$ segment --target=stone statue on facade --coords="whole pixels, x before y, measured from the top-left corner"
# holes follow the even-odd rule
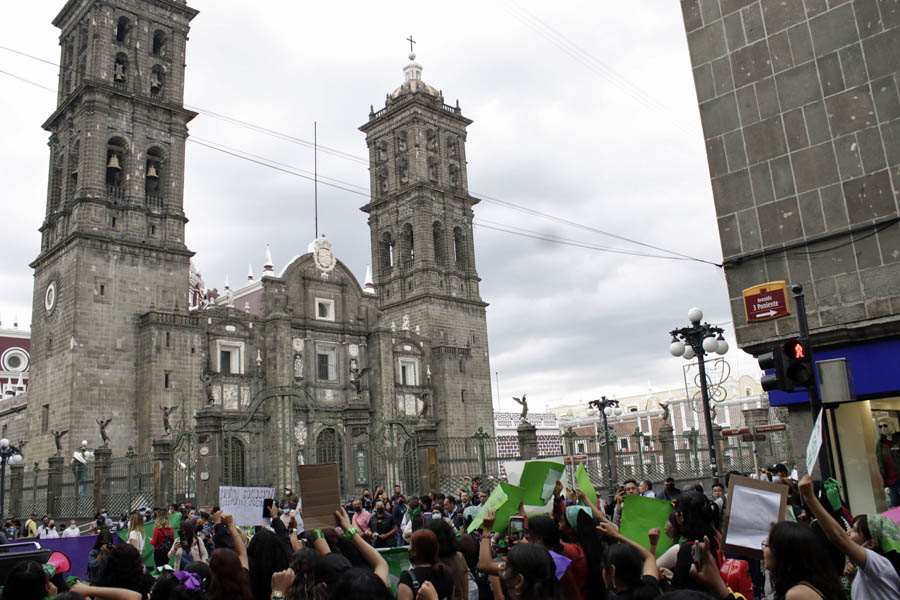
[[[103,442],[104,446],[109,446],[110,439],[106,430],[106,429],[109,424],[113,419],[112,418],[102,419],[103,418],[95,420],[99,426],[101,438]]]
[[[56,454],[61,456],[62,452],[61,440],[68,432],[68,430],[61,431],[51,431],[54,437],[56,449]]]
[[[167,436],[171,432],[170,415],[174,411],[174,407],[168,407],[160,405],[160,407],[163,413],[163,422],[164,432]]]
[[[670,408],[669,410],[670,403],[659,402],[659,407],[663,410],[662,417],[662,421],[664,425],[669,425],[670,413]]]
[[[526,421],[528,411],[528,407],[525,393],[521,398],[513,397],[513,400],[520,404],[522,407],[522,411],[520,417],[520,421]]]

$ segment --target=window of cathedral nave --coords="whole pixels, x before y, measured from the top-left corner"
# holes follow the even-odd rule
[[[399,363],[400,384],[405,385],[414,386],[418,385],[417,368],[419,362],[414,359],[408,359],[400,358]]]
[[[244,375],[244,342],[233,342],[220,340],[216,340],[216,371],[222,374],[229,375]]]
[[[316,366],[317,380],[331,382],[337,381],[337,348],[334,344],[316,343]]]
[[[335,321],[335,313],[334,300],[329,299],[315,298],[315,318],[318,320],[331,321]]]

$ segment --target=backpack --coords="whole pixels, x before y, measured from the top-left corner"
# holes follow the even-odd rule
[[[163,529],[163,540],[159,549],[167,553],[169,552],[174,542],[174,531],[172,534],[166,533]]]
[[[754,598],[754,587],[750,575],[749,564],[746,560],[736,559],[727,559],[720,550],[719,555],[720,573],[725,584],[734,592],[741,594],[746,598]]]

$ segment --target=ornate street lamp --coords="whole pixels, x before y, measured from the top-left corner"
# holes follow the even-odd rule
[[[3,523],[5,512],[5,479],[7,464],[18,464],[22,462],[23,458],[20,451],[17,447],[11,445],[8,439],[4,438],[0,440],[0,523]]]
[[[717,482],[718,476],[717,461],[710,409],[708,385],[704,360],[706,355],[713,353],[724,355],[728,350],[728,345],[723,336],[724,329],[707,323],[701,323],[703,316],[702,310],[696,307],[689,309],[688,316],[692,326],[672,330],[670,334],[672,338],[670,345],[670,353],[676,357],[682,357],[689,361],[696,356],[698,363],[701,393],[711,468],[712,479]]]
[[[608,424],[607,418],[614,413],[617,417],[623,412],[617,400],[608,399],[604,396],[600,399],[588,401],[589,406],[599,411],[603,419],[606,450],[608,480],[609,488],[609,499],[614,497],[617,484],[613,475],[611,453],[610,430]]]

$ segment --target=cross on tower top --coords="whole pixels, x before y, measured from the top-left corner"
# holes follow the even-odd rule
[[[416,42],[413,39],[412,35],[410,35],[409,38],[406,38],[406,42],[407,40],[410,44],[410,52],[412,53],[414,50],[413,46]]]

